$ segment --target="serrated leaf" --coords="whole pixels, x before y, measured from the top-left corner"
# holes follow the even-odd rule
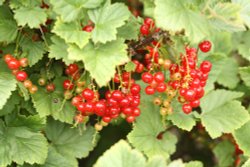
[[[201,107],[203,112],[208,112],[213,110],[221,106],[222,106],[228,102],[232,101],[233,100],[243,96],[243,93],[241,92],[228,91],[228,90],[219,89],[211,92],[201,99]]]
[[[62,59],[63,62],[66,62],[64,63],[68,65],[72,63],[73,63],[73,61],[68,59],[68,55],[67,50],[68,46],[65,42],[64,40],[59,37],[55,36],[52,36],[51,39],[52,43],[53,42],[50,46],[50,51],[48,55],[51,58],[55,58],[57,60]]]
[[[112,5],[105,3],[107,4],[98,9],[94,10],[88,11],[88,15],[91,21],[95,24],[95,28],[92,32],[92,40],[96,43],[98,42],[105,43],[109,41],[115,40],[117,39],[116,34],[117,36],[117,28],[118,28],[125,24],[125,21],[129,18],[130,14],[130,13],[127,7],[123,4],[119,3],[111,4]]]
[[[167,158],[175,151],[175,145],[177,141],[176,137],[172,134],[170,132],[166,132],[162,134],[162,139],[157,139],[158,135],[165,130],[161,120],[162,119],[159,113],[159,107],[154,105],[150,99],[146,100],[144,99],[142,102],[140,109],[142,110],[140,117],[138,117],[134,126],[133,130],[129,133],[128,138],[129,142],[136,148],[141,151],[142,151],[149,157],[151,157],[157,155],[162,155]]]
[[[146,163],[146,167],[166,167],[167,166],[165,158],[161,156],[155,156],[150,159],[149,160],[147,164]]]
[[[26,102],[27,101],[30,99],[29,92],[27,89],[26,87],[25,89],[25,85],[24,87],[23,83],[18,82],[17,85],[20,91],[20,93]]]
[[[5,104],[6,103],[8,98],[11,96],[11,92],[15,90],[16,88],[16,84],[17,82],[13,75],[9,73],[1,72],[0,73],[0,98],[1,96],[0,105],[0,109],[2,109]]]
[[[241,7],[240,15],[242,20],[244,20],[245,24],[249,27],[250,27],[250,12],[249,14],[250,8],[250,1],[248,0],[232,0],[232,2],[240,5]]]
[[[222,142],[217,145],[216,146],[213,150],[213,152],[215,155],[217,159],[217,165],[221,167],[224,166],[231,166],[234,162],[234,158],[235,148],[233,144],[231,142],[227,141],[224,141]]]
[[[242,67],[239,69],[239,73],[246,86],[250,87],[250,66],[246,67]]]
[[[222,30],[231,32],[244,31],[245,29],[244,23],[239,16],[241,8],[240,5],[232,3],[226,2],[228,3],[217,3],[212,10],[213,10],[214,13],[215,14],[211,16],[210,21],[215,28],[219,30]]]
[[[13,41],[16,38],[18,30],[17,24],[13,18],[13,16],[11,12],[7,7],[3,6],[0,6],[0,40],[1,42],[5,42],[9,43]],[[0,4],[1,5],[1,1]]]
[[[49,146],[49,150],[47,158],[44,164],[39,166],[40,167],[54,167],[58,166],[63,167],[78,167],[78,163],[76,159],[74,158],[66,158],[62,155],[58,153],[56,149],[52,146]]]
[[[187,163],[182,163],[184,162],[180,159],[176,160],[175,160],[170,163],[167,167],[203,167],[203,164],[201,162],[197,161],[191,161]]]
[[[146,163],[143,154],[136,150],[131,148],[127,142],[123,140],[120,140],[119,142],[114,145],[108,150],[99,158],[94,166],[95,167],[127,167],[131,166],[136,167],[144,167]]]
[[[133,16],[131,16],[129,20],[126,23],[126,24],[119,28],[118,29],[118,37],[119,37],[123,38],[127,40],[131,40],[134,39],[134,40],[138,39],[138,34],[140,27],[139,21]]]
[[[0,124],[0,157],[1,161],[0,162],[0,166],[5,166],[9,165],[12,161],[14,161],[19,164],[24,164],[22,163],[26,162],[31,164],[36,163],[40,164],[44,163],[47,156],[48,147],[46,138],[41,134],[39,133],[35,133],[28,130],[27,128],[23,127],[5,127],[1,121]]]
[[[45,44],[43,42],[35,41],[31,41],[33,40],[27,37],[25,37],[20,41],[20,45],[22,48],[23,52],[23,56],[27,58],[29,62],[29,66],[33,66],[35,64],[40,60],[43,58],[43,54],[46,52],[45,48]]]
[[[20,8],[14,11],[14,17],[16,20],[19,26],[23,26],[27,25],[31,28],[39,28],[42,23],[43,25],[46,21],[47,17],[46,11],[39,7],[20,7]],[[37,17],[34,17],[35,16]]]
[[[10,114],[5,117],[5,120],[8,127],[24,127],[29,128],[29,130],[37,132],[37,131],[41,131],[45,126],[46,120],[46,118],[42,118],[38,115],[33,115],[27,116],[27,117],[23,115],[19,115],[15,113],[11,114]]]
[[[34,94],[32,96],[32,100],[36,109],[36,110],[41,117],[45,117],[46,116],[51,115],[55,118],[53,119],[59,120],[63,122],[72,123],[74,115],[75,110],[74,108],[69,101],[64,100],[64,98],[62,92],[58,91],[54,91],[53,93],[49,93],[44,90],[43,88],[39,87],[38,91]]]
[[[127,47],[122,39],[118,39],[118,40],[106,43],[107,44],[101,44],[97,47],[90,43],[85,47],[81,49],[74,45],[72,45],[68,48],[69,58],[70,60],[83,61],[86,69],[90,72],[91,77],[95,79],[99,86],[105,86],[115,74],[115,67],[122,64],[127,63],[128,59],[126,51],[126,47]]]
[[[74,128],[70,125],[62,123],[63,122],[56,121],[52,119],[48,119],[48,121],[47,126],[45,131],[48,138],[52,143],[53,146],[57,151],[59,153],[65,157],[74,158],[80,158],[87,157],[90,151],[94,148],[95,144],[95,143],[92,142],[95,131],[92,127],[87,127],[87,129],[81,132],[83,133],[81,134],[78,128]]]
[[[239,145],[240,149],[242,149],[244,153],[244,155],[250,156],[250,149],[249,151],[250,145],[250,141],[248,139],[250,138],[248,138],[250,134],[250,121],[248,121],[248,122],[234,132],[233,135],[235,139],[237,144]]]
[[[131,62],[128,62],[125,66],[125,70],[128,72],[133,72],[136,68],[136,67],[135,63]]]
[[[21,98],[17,92],[18,91],[14,91],[14,93],[13,91],[10,97],[7,101],[3,107],[0,111],[0,116],[6,115],[12,112],[15,108],[18,103],[19,105],[20,99],[21,101]]]
[[[191,114],[188,115],[183,113],[182,108],[182,106],[178,103],[180,102],[175,101],[173,102],[172,103],[172,107],[174,108],[174,112],[171,114],[167,116],[167,120],[173,121],[172,122],[173,124],[177,126],[177,127],[182,129],[184,130],[191,131],[194,126],[195,126],[196,122],[193,115]]]
[[[54,27],[52,31],[63,39],[68,43],[73,43],[77,45],[81,48],[83,48],[89,41],[91,33],[83,31],[82,30],[80,24],[79,24],[75,22],[67,23],[63,23],[59,18],[56,22]]]
[[[235,130],[239,128],[247,122],[250,118],[247,110],[242,106],[240,102],[236,101],[233,100],[217,107],[202,113],[201,115],[201,119],[202,123],[205,127],[209,134],[212,138],[216,138],[222,135],[222,133],[231,133]],[[219,98],[223,99],[223,96]]]
[[[78,18],[79,18],[83,11],[83,8],[95,8],[99,6],[103,1],[104,0],[59,0],[61,1],[54,0],[50,0],[50,2],[53,6],[53,10],[63,18],[61,19],[65,22],[70,22],[75,20]]]
[[[156,4],[154,15],[155,13],[155,16],[156,24],[160,27],[166,30],[175,31],[180,31],[183,29],[185,30],[186,34],[189,38],[191,40],[194,42],[198,42],[209,35],[209,26],[206,20],[206,18],[200,14],[188,9],[184,2],[181,0],[174,0],[176,1],[168,0],[155,0],[155,6]]]
[[[213,52],[216,53],[220,53],[224,54],[229,55],[230,53],[233,49],[232,37],[232,33],[226,32],[213,32],[213,36],[211,36],[213,45]]]

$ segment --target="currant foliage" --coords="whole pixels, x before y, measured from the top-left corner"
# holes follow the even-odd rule
[[[250,0],[187,0],[59,0],[0,0],[0,163],[0,167],[12,166],[27,167],[34,166],[45,167],[54,166],[77,167],[81,159],[91,157],[100,146],[109,147],[101,141],[105,133],[110,134],[111,130],[105,132],[106,126],[124,129],[123,123],[127,121],[130,131],[125,136],[107,150],[99,152],[102,156],[94,158],[88,166],[103,167],[121,167],[125,166],[152,167],[164,167],[241,166],[246,167],[250,166],[250,144],[249,140],[250,132],[249,98],[250,94]],[[209,149],[215,161],[210,164],[200,158],[186,158],[179,155],[181,142],[186,136]]]

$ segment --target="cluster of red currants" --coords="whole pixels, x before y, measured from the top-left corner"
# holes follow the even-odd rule
[[[12,74],[15,75],[16,80],[20,82],[23,82],[23,85],[28,89],[31,94],[35,93],[37,90],[38,89],[36,85],[32,85],[34,84],[29,80],[26,78],[28,78],[28,74],[21,68],[24,68],[28,66],[28,59],[26,58],[20,58],[19,60],[14,57],[10,54],[6,54],[4,57],[4,61],[5,61],[9,69],[12,70]]]

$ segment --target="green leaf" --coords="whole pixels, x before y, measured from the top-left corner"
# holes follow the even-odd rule
[[[122,39],[118,39],[118,40],[106,43],[107,44],[101,44],[97,47],[90,43],[85,47],[86,48],[81,49],[74,45],[72,45],[68,48],[69,58],[71,60],[83,61],[86,69],[90,72],[91,77],[95,79],[99,86],[105,86],[115,74],[115,67],[122,64],[126,63],[128,60],[126,49],[127,46],[125,45],[123,40]]]
[[[8,127],[24,127],[29,128],[29,130],[37,132],[37,131],[41,131],[45,126],[46,120],[45,118],[42,118],[38,115],[32,115],[25,117],[27,116],[22,115],[18,115],[14,113],[12,114],[10,114],[5,117],[6,123]]]
[[[131,16],[129,20],[126,23],[126,24],[119,28],[118,29],[118,37],[125,38],[123,39],[129,40],[133,40],[134,38],[134,40],[138,39],[138,34],[140,27],[139,21],[133,16]]]
[[[191,161],[187,163],[182,163],[184,162],[180,159],[173,161],[166,167],[203,167],[203,164],[201,162],[197,161]]]
[[[47,93],[43,88],[39,87],[38,91],[34,94],[32,96],[32,100],[36,109],[36,110],[41,117],[45,117],[46,116],[51,115],[55,118],[53,119],[59,120],[63,122],[72,123],[75,111],[74,107],[73,107],[69,101],[64,100],[64,96],[63,96],[62,92],[58,91],[54,91],[53,93]]]
[[[196,122],[193,115],[191,114],[188,115],[183,113],[182,108],[182,106],[178,103],[180,102],[174,101],[172,104],[173,109],[174,107],[174,112],[171,114],[167,116],[167,119],[171,121],[172,121],[173,124],[177,126],[177,127],[187,131],[191,131],[194,126],[195,126]]]
[[[0,105],[0,109],[2,109],[7,101],[7,99],[11,96],[11,92],[15,90],[16,88],[16,84],[17,82],[13,75],[9,73],[1,72],[0,73],[0,98],[1,96]]]
[[[128,72],[133,72],[136,68],[136,67],[135,63],[131,62],[128,62],[125,66],[125,70]]]
[[[73,61],[68,59],[68,55],[67,50],[68,46],[65,42],[64,40],[59,37],[55,36],[52,36],[51,39],[51,41],[54,43],[50,45],[50,51],[48,55],[51,58],[55,58],[57,60],[62,59],[63,62],[66,62],[64,63],[68,65],[72,63],[73,63]]]
[[[46,138],[43,135],[39,133],[35,133],[28,130],[27,128],[23,127],[5,127],[1,121],[0,124],[0,157],[1,161],[0,162],[0,166],[5,166],[9,165],[12,161],[14,161],[19,164],[23,164],[24,162],[32,164],[36,163],[40,164],[44,163],[47,156],[48,147]]]
[[[245,24],[249,27],[250,27],[250,12],[249,14],[250,8],[250,1],[248,0],[232,0],[232,2],[240,5],[241,7],[240,15],[242,20],[244,20]]]
[[[146,163],[146,167],[166,167],[167,166],[165,158],[161,156],[155,156],[151,158],[150,158],[147,164]]]
[[[78,167],[78,163],[76,159],[74,158],[65,158],[64,156],[57,152],[57,151],[53,146],[49,146],[49,150],[47,158],[44,164],[43,165],[39,165],[39,167],[58,167],[56,166],[65,167]]]
[[[201,99],[201,107],[203,112],[208,112],[213,110],[221,106],[222,106],[228,102],[229,102],[235,99],[239,98],[243,96],[243,94],[244,93],[231,91],[220,89],[213,91],[208,94]]]
[[[127,142],[123,140],[120,140],[119,142],[114,145],[108,150],[99,158],[94,166],[95,167],[131,167],[129,166],[138,167],[144,167],[146,163],[143,154],[136,150],[131,148]]]
[[[46,52],[44,43],[39,41],[33,41],[27,37],[24,37],[20,42],[20,46],[21,46],[23,51],[23,55],[25,58],[26,56],[29,61],[29,66],[33,66],[35,64],[40,60],[43,58],[43,54]]]
[[[78,18],[79,18],[83,11],[83,8],[95,8],[99,6],[103,1],[104,0],[59,0],[61,1],[54,0],[50,0],[50,2],[53,6],[53,10],[63,18],[61,19],[65,22],[69,22],[74,21]]]
[[[213,36],[212,37],[211,36],[213,45],[212,49],[213,47],[213,52],[216,53],[224,54],[229,55],[231,52],[233,48],[232,39],[232,33],[226,32],[213,32]]]
[[[250,66],[246,67],[241,67],[239,70],[240,75],[242,79],[246,85],[246,86],[250,87]]]
[[[198,161],[190,161],[192,162],[188,162],[185,166],[186,167],[203,167],[203,166],[202,162]]]
[[[75,22],[67,23],[63,23],[59,18],[56,22],[54,27],[52,31],[56,34],[62,38],[68,43],[73,43],[77,45],[81,48],[82,48],[89,42],[90,36],[91,33],[83,31],[82,30],[80,24],[78,24]]]
[[[111,5],[107,3],[103,6],[104,7],[94,10],[88,11],[88,15],[91,21],[95,24],[95,28],[92,32],[92,40],[96,43],[98,42],[105,43],[109,41],[116,40],[117,31],[117,27],[118,28],[125,24],[125,21],[129,18],[130,14],[128,7],[121,3],[116,3]]]
[[[213,10],[214,14],[211,16],[210,21],[210,22],[216,29],[224,31],[235,32],[240,31],[244,31],[245,29],[244,23],[239,16],[240,14],[241,7],[240,5],[227,2],[228,3],[217,3],[212,10]]]
[[[222,167],[223,166],[231,166],[234,162],[234,158],[235,148],[233,144],[231,142],[227,141],[224,141],[222,142],[217,145],[216,146],[213,150],[213,152],[215,155],[217,159],[217,165]]]
[[[90,151],[94,149],[95,143],[92,142],[95,131],[92,127],[89,127],[80,134],[80,132],[78,128],[74,128],[71,126],[52,119],[48,119],[46,130],[45,130],[47,138],[51,141],[53,146],[57,151],[59,153],[65,157],[72,158],[80,158],[87,157]]]
[[[31,28],[39,28],[42,23],[43,25],[46,21],[47,17],[46,11],[39,7],[22,7],[14,11],[14,17],[16,20],[19,26],[25,26],[26,24]],[[34,17],[35,16],[37,17]]]
[[[1,6],[0,5],[0,40],[1,42],[5,42],[9,43],[13,41],[16,38],[18,30],[17,24],[13,18],[13,16],[11,12],[7,7]],[[0,4],[1,5],[1,2]]]
[[[236,101],[233,100],[222,105],[202,113],[201,115],[201,119],[202,123],[205,127],[209,134],[212,138],[216,138],[222,135],[222,133],[230,133],[239,128],[247,122],[250,118],[247,110],[242,106],[240,102]],[[223,99],[223,96],[219,98]]]
[[[149,98],[147,99],[142,99],[141,106],[140,108],[142,111],[141,115],[137,119],[133,129],[129,134],[128,137],[129,142],[136,148],[141,151],[142,151],[149,157],[151,157],[157,155],[161,155],[167,158],[175,151],[175,145],[177,141],[177,139],[174,135],[169,132],[166,132],[162,134],[162,139],[157,139],[157,137],[160,133],[164,131],[165,129],[164,125],[162,123],[162,119],[159,113],[159,107],[154,105],[151,100],[153,99]]]
[[[250,141],[248,139],[250,138],[248,138],[250,134],[250,121],[247,122],[247,123],[240,128],[236,130],[233,134],[233,135],[235,139],[237,144],[239,145],[240,149],[242,149],[244,153],[244,155],[249,156],[250,156],[250,151],[249,149],[250,145]]]
[[[241,166],[244,167],[250,167],[250,159],[249,159]]]
[[[16,92],[18,91],[14,91],[14,93],[13,91],[10,97],[7,101],[3,107],[0,111],[0,116],[6,115],[10,113],[15,109],[16,105],[20,103],[21,98],[20,95]]]
[[[168,0],[155,0],[155,6],[156,4],[155,13],[155,18],[157,26],[158,26],[166,30],[175,31],[180,31],[184,29],[186,33],[185,33],[189,38],[191,40],[194,42],[198,42],[209,35],[209,26],[204,16],[189,9],[187,7],[183,1],[181,0],[174,0],[176,1]]]
[[[2,5],[3,4],[5,0],[0,0],[0,5]]]
[[[26,87],[22,84],[24,83],[18,82],[17,85],[20,91],[20,93],[22,96],[23,98],[24,96],[24,100],[27,101],[30,99],[29,92],[27,88],[24,88]]]

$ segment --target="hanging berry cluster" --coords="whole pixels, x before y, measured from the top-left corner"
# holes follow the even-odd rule
[[[12,70],[12,74],[15,75],[16,80],[23,83],[24,87],[28,89],[31,94],[34,94],[37,90],[38,89],[36,85],[32,85],[34,84],[28,79],[28,74],[22,69],[28,66],[28,59],[26,58],[20,58],[19,60],[14,57],[10,54],[6,54],[4,57],[4,61],[5,61],[9,69]]]

